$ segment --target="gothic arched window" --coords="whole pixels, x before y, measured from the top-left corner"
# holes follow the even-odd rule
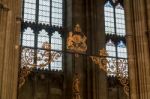
[[[117,46],[117,51],[118,57],[125,58],[127,58],[127,50],[125,44],[122,42],[124,41],[120,41]]]
[[[62,51],[60,50],[62,50],[62,39],[60,34],[56,31],[55,31],[52,36],[51,39],[51,46],[52,50]],[[61,70],[62,69],[61,65],[62,67],[62,57],[59,57],[57,60],[51,63],[51,69],[57,70]]]
[[[29,27],[27,27],[24,31],[22,37],[22,46],[34,47],[35,44],[34,43],[35,36],[34,35],[33,30]]]
[[[41,63],[42,65],[42,61],[38,61],[38,52],[41,53],[46,49],[42,49],[42,44],[45,42],[47,42],[51,44],[51,48],[53,51],[60,52],[63,50],[62,43],[63,42],[62,37],[64,37],[62,32],[64,25],[64,21],[63,23],[64,17],[64,13],[63,15],[64,9],[64,0],[23,0],[22,11],[22,19],[23,17],[22,26],[22,31],[23,31],[21,35],[21,44],[22,48],[31,48],[34,52],[34,59],[33,63],[38,65],[39,64]],[[61,55],[58,59],[44,67],[45,69],[52,70],[62,70],[62,57]],[[52,51],[51,52],[52,54]]]
[[[122,6],[119,4],[121,3],[117,4],[117,6],[115,8],[115,12],[116,26],[116,34],[118,35],[125,36],[125,23],[124,10]]]
[[[114,11],[113,7],[110,3],[110,1],[106,2],[106,3],[104,7],[105,21],[105,33],[108,34],[114,34],[115,33],[114,26]]]
[[[108,65],[107,69],[108,75],[115,76],[119,73],[121,72],[124,76],[129,76],[127,75],[128,69],[127,64],[118,65],[119,63],[119,61],[127,61],[127,51],[126,46],[125,33],[126,35],[125,28],[125,18],[123,5],[121,1],[117,0],[109,0],[105,3],[104,8],[105,26],[105,31],[107,43],[106,41],[106,49],[110,58],[107,59],[110,61],[110,65]]]
[[[108,66],[107,64],[107,75],[110,76],[116,76],[117,67],[116,66],[116,62],[115,64],[116,60],[116,57],[115,59],[116,55],[116,48],[114,43],[110,40],[106,43],[106,50],[109,56],[113,58],[108,58],[106,59],[110,62]]]

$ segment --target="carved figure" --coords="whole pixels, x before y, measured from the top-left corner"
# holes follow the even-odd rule
[[[80,80],[78,74],[75,74],[73,81],[73,99],[80,99]]]

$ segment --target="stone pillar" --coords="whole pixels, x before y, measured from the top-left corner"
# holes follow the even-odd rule
[[[147,32],[146,30],[147,34],[149,43],[149,52],[150,50],[150,11],[149,13],[150,9],[150,1],[149,0],[145,0],[146,13],[147,17],[146,15],[147,25]]]
[[[5,10],[1,10],[0,13],[0,55],[1,53],[0,60],[1,64],[0,65],[0,99],[16,99],[17,97],[17,85],[18,69],[18,65],[19,59],[18,61],[19,51],[19,45],[18,47],[19,39],[20,27],[21,25],[19,20],[17,20],[17,17],[20,16],[20,11],[18,10],[22,9],[20,7],[20,0],[1,0],[1,2],[5,5],[3,6],[9,9]]]
[[[130,16],[133,16],[133,13],[131,11],[132,7],[131,4],[131,0],[125,0],[125,9],[126,25],[126,31],[127,31],[126,35],[127,47],[128,55],[129,75],[130,83],[129,81],[130,85],[130,99],[139,99],[138,90],[138,83],[135,82],[138,82],[137,73],[137,69],[136,62],[135,58],[136,58],[135,46],[134,42],[135,44],[135,35],[134,37],[132,26],[133,28],[133,23],[131,23],[133,19],[134,18]]]
[[[7,22],[7,17],[6,17],[8,14],[8,10],[4,9],[1,7],[0,8],[0,56],[1,54],[0,59],[1,64],[0,67],[0,95],[1,97],[2,85],[2,80],[3,76],[2,78],[3,73],[3,69],[4,59],[4,54],[5,48],[4,50],[5,46],[5,40],[6,36],[5,33]],[[2,2],[1,5],[2,7]]]
[[[93,36],[93,40],[92,41],[93,45],[95,45],[94,49],[92,51],[94,52],[91,54],[97,54],[100,49],[105,48],[105,31],[104,10],[104,5],[105,0],[94,0],[93,6],[94,14],[91,16],[96,19],[95,20],[91,20],[95,22],[94,24],[90,24],[94,26],[95,31],[92,32]],[[94,89],[96,93],[94,97],[96,97],[93,99],[108,99],[108,93],[107,78],[107,73],[104,71],[100,69],[98,65],[93,65],[93,67],[92,67],[94,71],[93,70],[93,75],[95,79],[95,81],[94,80],[93,78],[94,83],[95,82],[95,86]]]
[[[150,70],[149,61],[149,57],[148,42],[146,34],[147,26],[146,27],[147,22],[146,17],[145,6],[146,6],[144,2],[146,0],[136,0],[134,3],[133,0],[125,0],[126,15],[127,25],[127,39],[129,62],[129,69],[130,87],[130,98],[133,99],[149,99],[150,95],[150,78],[149,74]]]

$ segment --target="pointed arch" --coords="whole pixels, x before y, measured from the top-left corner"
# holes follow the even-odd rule
[[[56,31],[52,34],[51,39],[51,45],[53,50],[62,50],[62,38],[60,34]]]
[[[127,58],[127,49],[124,43],[122,42],[124,41],[120,41],[117,46],[117,51],[118,57],[125,58]]]
[[[115,8],[115,12],[116,26],[116,34],[118,35],[125,36],[126,32],[125,34],[125,18],[124,9],[120,3],[119,2]]]
[[[30,27],[26,27],[28,28],[24,30],[26,31],[23,32],[22,42],[22,46],[33,47],[34,47],[34,35],[33,31]]]
[[[108,34],[114,34],[115,33],[114,26],[114,11],[113,7],[110,2],[111,1],[107,1],[104,6],[104,10],[105,22],[105,33]]]
[[[115,45],[112,41],[111,38],[106,44],[106,50],[109,56],[117,57],[116,56],[116,49]]]
[[[51,37],[51,46],[52,50],[63,51],[62,50],[62,38],[60,34],[59,35],[58,31],[55,31]],[[51,70],[62,70],[62,56],[58,58],[58,59],[51,63]],[[52,51],[52,52],[53,52],[54,51]]]
[[[49,42],[49,36],[47,32],[43,29],[39,32],[38,37],[38,48],[41,48],[43,43],[46,42],[50,43]]]

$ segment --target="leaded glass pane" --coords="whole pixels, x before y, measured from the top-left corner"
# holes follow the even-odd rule
[[[114,44],[110,39],[106,44],[106,50],[109,56],[110,56],[112,57],[106,59],[110,62],[109,63],[107,66],[107,75],[112,76],[116,76],[117,71],[116,62],[116,57],[115,59],[116,55],[116,49]]]
[[[60,34],[56,31],[55,34],[54,32],[51,38],[51,46],[52,50],[56,50],[61,51],[62,49],[62,39]],[[51,69],[54,70],[62,70],[62,56],[58,58],[58,59],[51,63]],[[50,52],[52,53],[55,51]]]
[[[106,50],[109,56],[116,57],[116,49],[114,44],[110,39],[106,44]]]
[[[62,40],[61,35],[57,32],[56,32],[52,35],[51,39],[51,43],[52,49],[57,50],[62,50]]]
[[[107,58],[108,62],[107,67],[107,75],[110,76],[116,76],[117,75],[117,71],[116,58]]]
[[[128,63],[127,59],[118,59],[118,75],[122,77],[128,77]]]
[[[115,15],[116,13],[115,17],[116,15],[116,34],[119,35],[125,36],[125,24],[124,11],[123,7],[119,4],[115,7],[115,13],[116,11]]]
[[[105,22],[105,33],[108,34],[114,34],[115,33],[114,28],[114,11],[112,6],[109,1],[105,4],[104,8]]]
[[[47,32],[43,29],[43,31],[42,29],[38,35],[38,48],[41,48],[43,43],[46,42],[50,43],[49,42],[49,37]]]
[[[39,0],[39,23],[50,24],[50,0]]]
[[[33,30],[29,27],[26,29],[25,30],[23,33],[22,44],[22,46],[34,47],[34,35]]]
[[[63,8],[62,4],[62,0],[52,0],[52,19],[51,19],[52,21],[52,25],[61,26],[62,26],[62,12],[63,14],[62,10]]]
[[[117,46],[117,49],[118,57],[125,58],[127,58],[127,50],[125,44],[124,45],[123,41],[120,41]]]
[[[26,21],[35,22],[35,18],[36,8],[36,0],[25,0],[24,3],[24,21]]]

